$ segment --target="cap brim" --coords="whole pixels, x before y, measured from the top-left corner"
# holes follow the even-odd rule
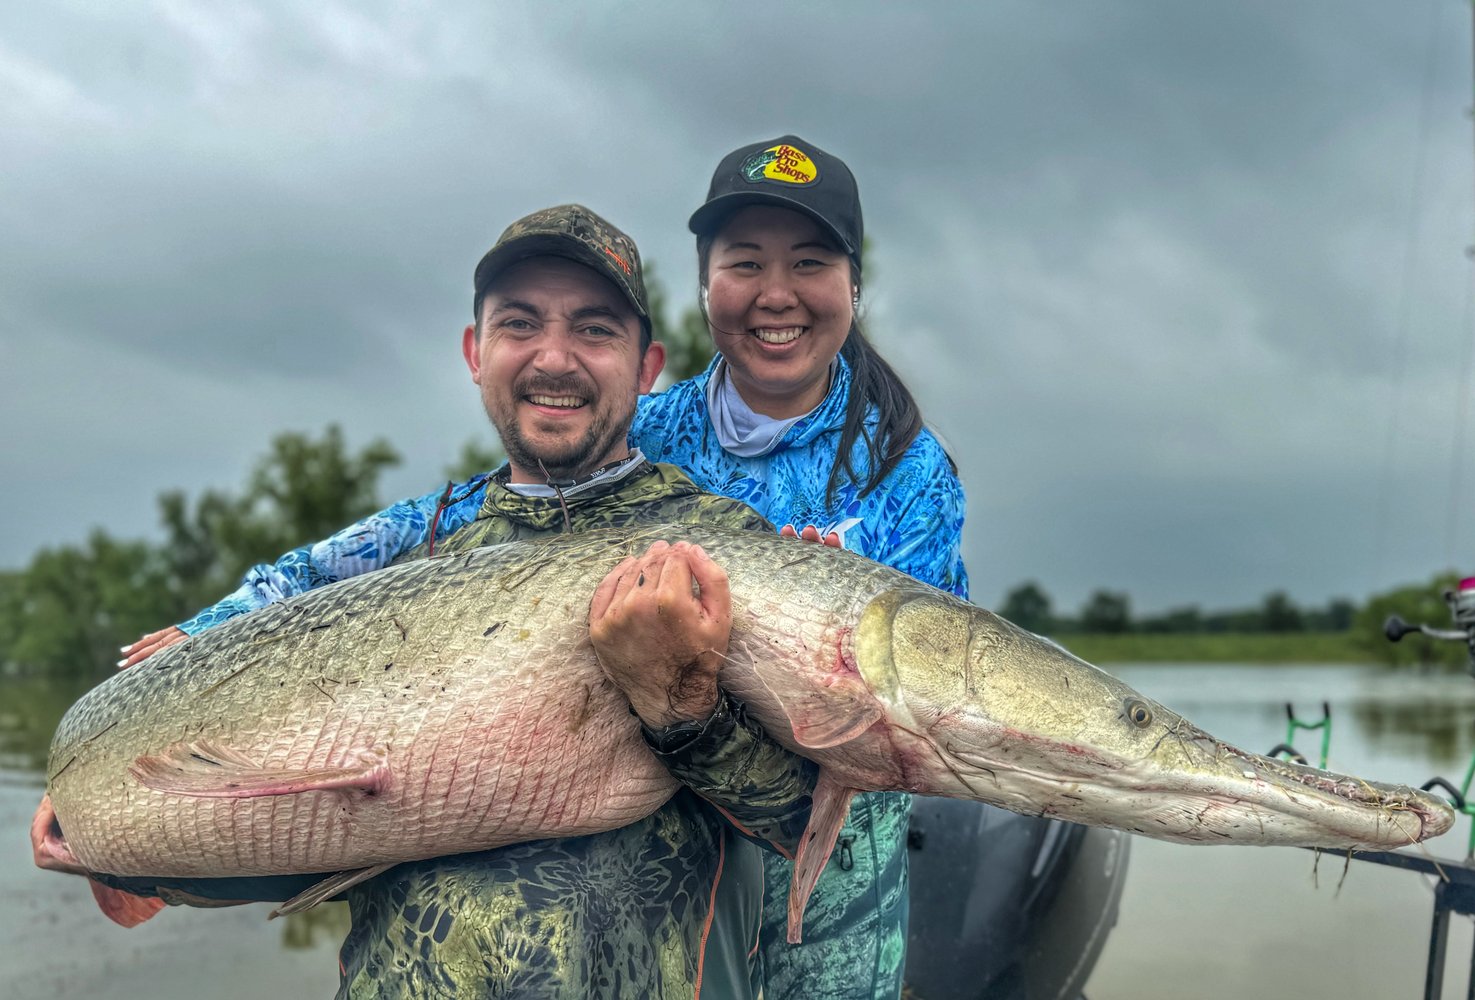
[[[859,253],[859,248],[853,246],[831,223],[805,204],[772,192],[735,192],[722,195],[708,201],[694,212],[688,222],[689,231],[699,236],[713,234],[733,212],[750,205],[768,205],[785,208],[799,212],[814,220],[835,238],[838,244],[847,254],[854,256]]]
[[[639,318],[648,319],[647,313],[623,281],[615,280],[607,261],[577,238],[560,234],[534,233],[509,240],[489,251],[478,264],[474,273],[474,289],[479,295],[496,276],[510,267],[526,259],[542,256],[562,257],[583,265],[611,281],[626,299]]]

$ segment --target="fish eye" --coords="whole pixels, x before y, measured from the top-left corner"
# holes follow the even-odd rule
[[[1133,699],[1126,702],[1126,716],[1137,728],[1145,728],[1151,724],[1153,717],[1151,709],[1143,702],[1139,700]]]

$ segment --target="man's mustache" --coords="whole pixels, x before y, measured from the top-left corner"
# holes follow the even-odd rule
[[[518,382],[515,387],[515,391],[518,396],[539,395],[562,396],[577,396],[591,402],[597,395],[596,388],[579,378],[566,378],[558,379],[534,378]]]

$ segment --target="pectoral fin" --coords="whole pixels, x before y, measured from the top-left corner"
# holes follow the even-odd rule
[[[801,839],[796,857],[788,902],[788,943],[800,944],[803,915],[807,902],[830,856],[839,833],[848,815],[850,803],[857,790],[845,786],[831,777],[829,770],[821,769],[813,795],[813,803],[809,823]]]
[[[159,886],[158,891],[160,900],[169,905],[182,905],[197,908],[223,908],[250,904],[257,901],[246,899],[234,900],[218,899],[197,895],[184,890],[165,886]]]
[[[787,715],[795,741],[807,749],[821,749],[837,746],[858,737],[883,717],[883,707],[864,680],[853,674],[832,675],[796,690],[793,685],[771,685],[760,671],[758,677]]]
[[[380,751],[354,751],[341,766],[299,769],[263,767],[235,749],[203,741],[174,744],[160,755],[139,757],[129,768],[129,773],[144,786],[156,791],[196,797],[243,798],[296,794],[300,792],[333,789],[356,789],[373,795],[385,791],[390,774],[385,754]]]
[[[392,862],[364,868],[345,871],[332,875],[288,900],[269,914],[270,919],[307,910],[337,895],[350,887],[380,874],[395,866],[399,862]]]
[[[165,902],[157,897],[137,895],[109,887],[89,878],[89,886],[100,909],[109,919],[124,927],[129,928],[139,925],[151,918],[166,906]]]

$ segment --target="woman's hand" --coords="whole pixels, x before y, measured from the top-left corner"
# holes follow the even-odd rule
[[[117,665],[118,669],[124,669],[134,665],[155,652],[186,640],[189,636],[176,627],[171,627],[145,635],[131,644],[122,648],[125,658],[119,661]]]
[[[780,530],[781,537],[790,538],[798,538],[805,541],[814,542],[821,542],[825,545],[834,548],[843,548],[839,533],[832,532],[822,537],[817,526],[807,525],[800,531],[796,531],[795,526],[791,524],[786,524]]]
[[[731,630],[730,594],[727,574],[698,546],[685,542],[655,542],[642,557],[629,557],[611,571],[596,590],[590,605],[590,635],[597,657],[612,682],[624,692],[641,721],[653,729],[684,721],[704,719],[712,714],[718,699],[717,673],[726,656]]]

